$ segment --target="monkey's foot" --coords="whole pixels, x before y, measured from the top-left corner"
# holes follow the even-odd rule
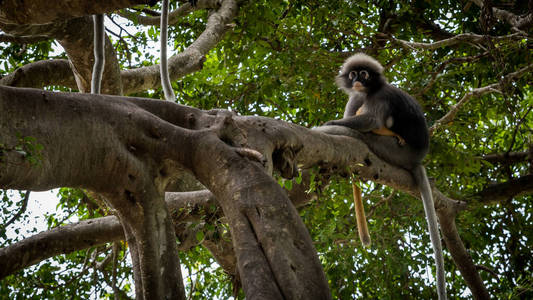
[[[397,140],[398,140],[398,144],[401,146],[402,146],[406,145],[406,141],[401,137],[400,136],[396,136]]]

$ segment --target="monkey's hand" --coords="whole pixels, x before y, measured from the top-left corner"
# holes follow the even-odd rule
[[[338,125],[337,122],[337,120],[330,120],[323,124],[323,126],[334,125]]]

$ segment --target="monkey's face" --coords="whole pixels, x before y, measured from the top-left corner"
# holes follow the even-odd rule
[[[357,68],[352,70],[348,73],[348,78],[347,78],[350,83],[351,89],[356,90],[354,91],[366,93],[370,85],[372,79],[371,76],[371,72],[365,69],[361,69]]]

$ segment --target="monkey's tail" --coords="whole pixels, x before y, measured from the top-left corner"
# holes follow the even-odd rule
[[[440,235],[439,233],[437,220],[431,188],[427,176],[424,166],[420,164],[413,169],[413,175],[418,187],[419,188],[429,229],[430,237],[434,252],[434,256],[436,267],[436,275],[438,299],[441,300],[447,299],[445,280],[444,265]]]
[[[371,240],[368,229],[367,224],[366,216],[365,215],[364,208],[362,200],[361,191],[358,185],[354,182],[352,182],[353,194],[355,206],[355,211],[358,233],[362,244],[366,247],[370,246]]]

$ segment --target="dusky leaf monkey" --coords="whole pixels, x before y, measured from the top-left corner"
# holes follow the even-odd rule
[[[105,44],[104,23],[104,15],[101,14],[97,15],[93,15],[93,49],[95,61],[93,67],[91,83],[91,93],[96,94],[100,94],[101,88],[101,81],[103,73],[105,61],[105,52],[104,48]]]
[[[378,61],[367,55],[359,53],[348,58],[344,63],[336,80],[337,85],[351,97],[346,106],[343,119],[329,121],[324,125],[338,125],[348,127],[362,133],[362,139],[372,152],[387,162],[410,171],[419,189],[423,203],[433,249],[436,267],[437,291],[439,300],[446,299],[444,264],[436,214],[431,189],[422,160],[429,151],[429,134],[427,124],[421,108],[417,101],[404,91],[389,84],[383,75],[383,68]],[[361,217],[356,213],[357,218],[364,217],[364,211],[360,201],[360,209],[363,213]],[[366,220],[362,219],[358,223],[364,223],[366,228]]]

